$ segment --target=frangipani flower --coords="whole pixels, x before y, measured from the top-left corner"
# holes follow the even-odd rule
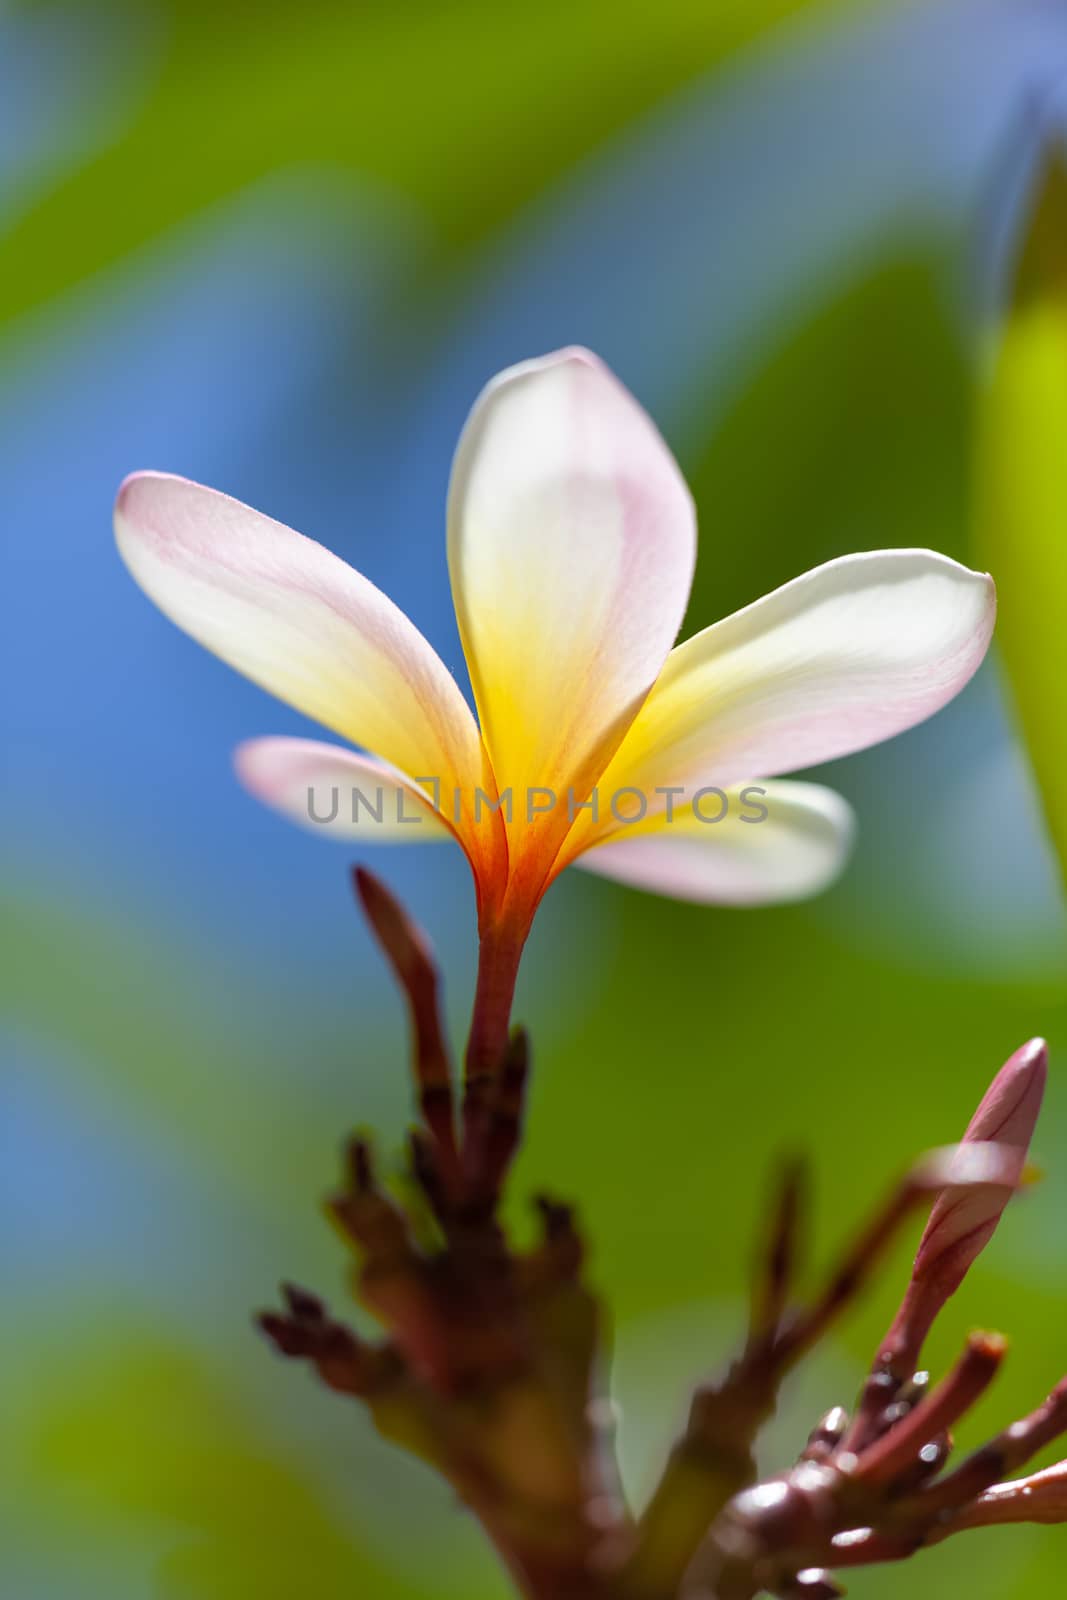
[[[236,501],[175,476],[140,472],[122,484],[115,513],[118,546],[134,577],[172,620],[252,679],[368,753],[301,739],[258,739],[237,750],[237,773],[257,797],[312,827],[333,789],[370,798],[369,807],[339,808],[328,831],[373,839],[454,837],[466,852],[475,877],[487,991],[510,998],[515,966],[539,899],[566,864],[687,899],[747,904],[814,894],[838,873],[850,847],[851,817],[846,802],[827,788],[778,776],[876,744],[928,717],[961,690],[981,662],[994,627],[993,581],[928,550],[894,550],[849,556],[819,567],[675,647],[696,560],[695,507],[675,460],[648,415],[598,359],[576,348],[519,365],[495,377],[477,401],[457,447],[448,506],[448,552],[454,598],[479,721],[430,644],[378,589],[326,549]]]

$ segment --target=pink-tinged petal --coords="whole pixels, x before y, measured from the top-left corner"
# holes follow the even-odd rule
[[[845,557],[815,569],[676,647],[602,781],[607,786],[672,784],[729,786],[753,771],[770,777],[821,763],[874,745],[926,719],[957,694],[977,669],[987,651],[995,620],[995,592],[992,580],[931,551],[891,550]]]
[[[853,835],[853,817],[847,802],[833,791],[814,784],[784,781],[770,781],[725,793],[725,812],[720,821],[711,821],[723,808],[723,802],[710,796],[676,810],[669,824],[662,815],[647,827],[635,822],[632,834],[623,829],[577,858],[575,865],[629,885],[681,900],[742,906],[792,901],[815,895],[832,884],[847,862]]]
[[[884,1344],[886,1355],[905,1368],[917,1360],[924,1339],[944,1303],[957,1291],[972,1263],[987,1245],[1014,1190],[998,1184],[940,1196],[933,1207],[922,1237],[907,1292]],[[1020,1181],[1044,1094],[1047,1077],[1047,1047],[1043,1039],[1033,1039],[1016,1051],[999,1071],[966,1130],[962,1143],[965,1157],[966,1146],[977,1143],[994,1144],[1013,1153],[1011,1183]]]
[[[574,348],[511,368],[492,380],[475,404],[456,453],[449,499],[449,561],[458,619],[486,743],[500,790],[548,787],[560,796],[589,789],[621,738],[670,651],[686,606],[695,558],[695,514],[690,494],[670,451],[646,413],[598,358]],[[547,866],[567,825],[563,804],[536,825],[538,858]],[[521,819],[514,825],[528,847],[530,829]]]
[[[234,768],[243,785],[258,799],[291,820],[324,837],[364,843],[421,843],[454,837],[454,831],[433,805],[433,796],[387,764],[326,743],[289,737],[269,737],[244,742],[234,753]]]
[[[476,724],[456,684],[426,640],[400,610],[371,583],[322,546],[225,495],[172,475],[143,472],[125,480],[114,511],[118,547],[133,576],[160,608],[185,631],[268,691],[417,779],[437,778],[444,794],[459,786],[467,796],[484,781],[484,756]],[[472,860],[490,850],[494,829],[464,830]]]

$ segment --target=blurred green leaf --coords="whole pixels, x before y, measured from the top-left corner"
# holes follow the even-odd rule
[[[141,1538],[157,1546],[160,1566],[154,1593],[174,1600],[283,1600],[311,1592],[323,1600],[393,1599],[408,1593],[404,1584],[389,1577],[340,1523],[341,1513],[319,1486],[292,1464],[292,1446],[278,1446],[232,1392],[232,1387],[191,1352],[122,1323],[117,1342],[113,1328],[96,1340],[80,1325],[77,1376],[53,1348],[51,1368],[39,1374],[34,1414],[16,1417],[10,1440],[20,1461],[21,1490],[28,1508],[48,1506],[55,1524],[76,1547]]]
[[[1050,154],[1036,184],[988,386],[982,397],[978,428],[977,491],[978,545],[999,586],[998,639],[1043,797],[1047,818],[1067,882],[1067,156],[1060,150]]]
[[[0,285],[0,321],[43,302],[186,218],[273,172],[308,164],[343,169],[406,194],[432,219],[440,247],[453,253],[476,240],[582,154],[769,28],[804,10],[839,11],[841,0],[670,0],[654,8],[631,0],[601,0],[580,7],[553,0],[536,7],[490,6],[478,0],[439,0],[414,6],[336,3],[207,6],[202,0],[181,0],[172,9],[161,62],[130,58],[129,73],[145,75],[144,97],[116,138],[18,217],[2,242],[5,265]]]
[[[692,414],[712,417],[704,454],[685,463],[700,512],[701,553],[686,629],[695,631],[824,560],[854,551],[897,546],[929,546],[963,557],[966,532],[969,387],[964,348],[951,318],[942,261],[929,242],[900,240],[896,251],[828,286],[821,302],[756,354],[751,373],[729,399],[724,416],[694,395]]]

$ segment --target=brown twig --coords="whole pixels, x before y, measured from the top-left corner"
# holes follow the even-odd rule
[[[413,1071],[421,1115],[437,1146],[443,1181],[454,1188],[458,1180],[459,1158],[456,1142],[451,1064],[440,1016],[438,971],[429,942],[384,884],[364,867],[353,868],[353,881],[358,900],[407,1000],[412,1034]]]
[[[477,1114],[471,1110],[465,1121],[463,1160],[467,1188],[465,1208],[469,1215],[490,1214],[495,1207],[521,1140],[529,1066],[529,1042],[525,1030],[518,1028],[513,1031],[506,1057],[498,1074],[484,1083],[478,1097]]]
[[[810,1176],[807,1160],[802,1157],[793,1157],[783,1162],[779,1175],[766,1241],[756,1266],[748,1342],[750,1349],[776,1337],[794,1284],[807,1219]]]
[[[858,1458],[852,1481],[865,1489],[894,1483],[913,1465],[923,1447],[938,1439],[958,1418],[968,1411],[996,1376],[1007,1350],[1007,1343],[999,1334],[975,1333],[970,1336],[960,1358],[942,1382],[891,1426]]]
[[[1067,1431],[1067,1377],[1052,1390],[1043,1403],[1025,1418],[1014,1423],[986,1445],[975,1452],[954,1471],[928,1487],[915,1500],[916,1509],[920,1515],[939,1515],[947,1511],[956,1511],[980,1495],[1005,1474],[1012,1472],[1024,1465],[1047,1444]]]

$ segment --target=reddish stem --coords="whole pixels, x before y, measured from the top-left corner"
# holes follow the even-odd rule
[[[466,1077],[468,1085],[474,1080],[497,1076],[508,1052],[510,1017],[519,965],[528,930],[497,925],[488,927],[481,936],[476,987],[466,1058]]]
[[[971,1407],[996,1375],[1006,1352],[1006,1341],[996,1334],[976,1333],[970,1336],[963,1354],[946,1378],[901,1421],[870,1446],[861,1458],[853,1480],[869,1485],[890,1484],[911,1462],[923,1445],[934,1440]]]
[[[493,1100],[508,1057],[510,1018],[518,969],[529,925],[525,924],[495,923],[484,928],[481,935],[477,981],[467,1050],[463,1112],[464,1145],[463,1155],[469,1178],[482,1177]]]

